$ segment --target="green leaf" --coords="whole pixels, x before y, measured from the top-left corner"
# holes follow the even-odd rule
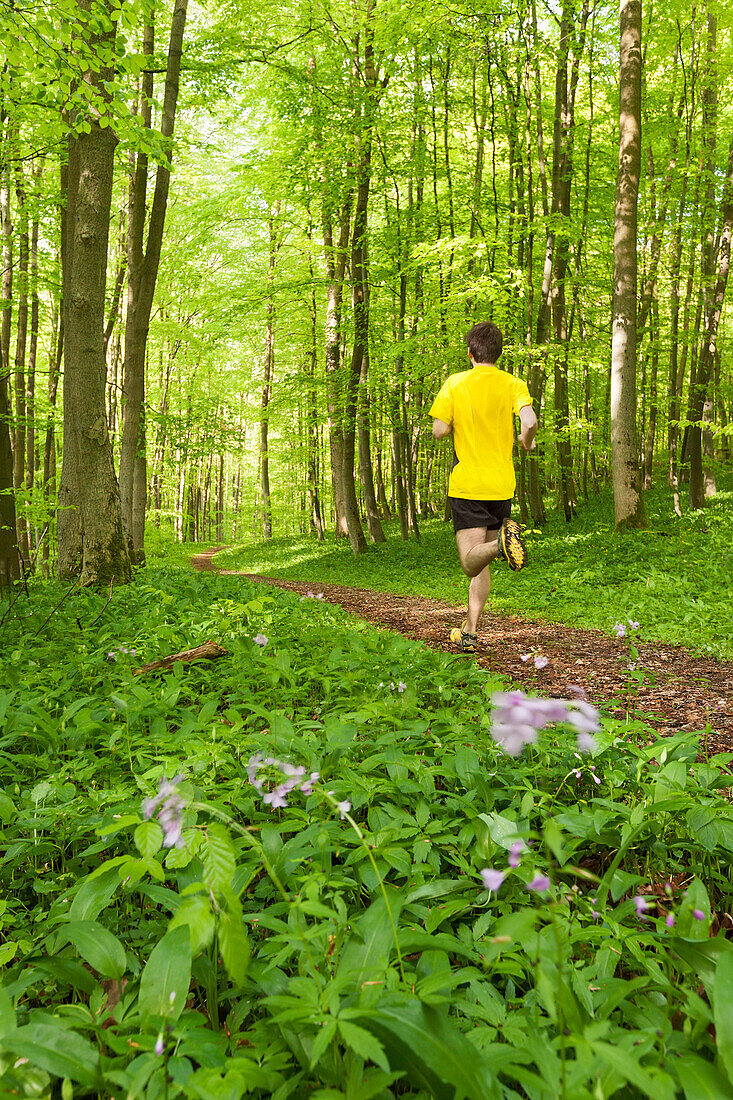
[[[205,878],[208,885],[215,891],[224,892],[230,888],[236,864],[234,849],[227,829],[222,825],[214,823],[207,829],[207,837],[203,852],[203,859]]]
[[[650,1073],[630,1054],[619,1046],[615,1046],[599,1041],[591,1042],[591,1047],[604,1063],[620,1075],[631,1084],[653,1100],[674,1100],[676,1091],[672,1080],[667,1074]]]
[[[395,947],[394,935],[385,899],[381,894],[358,920],[341,952],[337,974],[339,978],[349,974],[356,990],[360,991],[365,982],[380,980],[389,964],[391,954]],[[391,889],[389,897],[392,918],[396,926],[402,905],[402,895]]]
[[[135,830],[134,835],[134,842],[138,850],[143,858],[150,858],[156,854],[161,848],[163,840],[163,830],[157,821],[149,820],[139,824]]]
[[[486,1061],[478,1050],[455,1026],[447,1016],[413,998],[395,995],[390,1002],[384,999],[373,1013],[359,1018],[359,1023],[379,1039],[384,1046],[392,1071],[404,1070],[412,1087],[423,1089],[435,1100],[453,1100],[459,1096],[472,1100],[492,1100],[498,1096],[497,1086]]]
[[[96,971],[104,977],[120,979],[126,970],[127,963],[125,951],[120,941],[99,922],[90,921],[75,921],[60,928],[59,933],[62,941],[68,941],[73,945],[84,960]]]
[[[212,942],[215,926],[215,920],[208,896],[198,895],[185,899],[177,909],[169,925],[170,930],[184,926],[189,929],[192,956],[193,958]]]
[[[191,941],[188,927],[183,926],[170,929],[154,948],[143,971],[140,981],[139,1009],[142,1016],[164,1017],[170,1020],[176,1020],[184,1008],[191,982]]]
[[[17,1029],[15,1013],[11,998],[4,988],[0,986],[0,1041]]]
[[[333,1018],[329,1018],[322,1026],[313,1043],[310,1056],[310,1064],[311,1068],[315,1067],[335,1036],[337,1027],[337,1021]]]
[[[369,1031],[357,1025],[343,1020],[339,1020],[339,1031],[346,1045],[365,1061],[371,1061],[376,1064],[386,1072],[389,1072],[390,1068],[383,1046]]]
[[[240,985],[244,982],[251,953],[250,944],[244,929],[241,918],[241,914],[237,912],[221,911],[217,923],[218,941],[225,967],[234,985]]]
[[[729,1077],[733,1081],[733,954],[726,953],[721,955],[716,966],[713,987],[713,1004],[717,1051],[722,1060]]]
[[[92,1044],[71,1030],[46,1024],[29,1024],[4,1037],[0,1045],[20,1057],[28,1059],[30,1063],[60,1078],[68,1077],[86,1087],[95,1088],[99,1085],[99,1054]]]
[[[730,1083],[712,1064],[693,1054],[687,1054],[673,1062],[681,1086],[686,1100],[733,1100],[733,1088]]]
[[[78,921],[94,919],[109,903],[120,883],[118,866],[123,860],[114,860],[111,866],[98,868],[94,873],[83,880],[70,907],[69,914],[73,921]]]

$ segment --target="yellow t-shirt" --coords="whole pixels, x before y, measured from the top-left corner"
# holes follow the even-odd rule
[[[444,382],[428,414],[452,426],[454,447],[458,461],[450,474],[449,495],[456,498],[482,500],[507,500],[513,498],[516,482],[512,458],[513,434],[512,414],[533,403],[523,380],[499,369],[494,364],[476,364],[472,369],[452,375]]]

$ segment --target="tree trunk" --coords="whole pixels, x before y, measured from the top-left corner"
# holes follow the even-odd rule
[[[125,333],[124,409],[120,467],[120,481],[123,519],[127,544],[134,562],[144,562],[144,522],[147,481],[144,418],[146,346],[162,246],[170,179],[170,164],[179,88],[180,66],[188,0],[175,0],[168,49],[160,134],[168,161],[158,164],[146,244],[143,251],[148,166],[147,155],[139,153],[131,189],[131,204],[128,233],[128,297]],[[153,92],[152,75],[149,71],[143,78],[141,112],[144,125],[150,126],[150,104]],[[144,53],[153,55],[153,22],[145,28]]]
[[[17,311],[14,381],[15,401],[15,418],[13,456],[13,483],[17,500],[24,483],[26,452],[26,380],[25,376],[28,320],[28,286],[30,242],[26,189],[21,167],[16,165],[16,189],[18,220]],[[23,561],[28,563],[30,559],[27,514],[21,506],[16,515],[18,545]]]
[[[63,580],[79,579],[81,584],[124,583],[130,580],[130,564],[123,533],[119,492],[107,428],[105,402],[106,367],[104,353],[105,293],[108,240],[116,138],[111,126],[100,127],[96,111],[85,118],[86,131],[70,137],[65,239],[63,243],[64,355],[64,447],[59,499],[59,577]],[[108,86],[113,73],[102,64],[98,71],[90,70],[86,76],[102,109],[109,100]],[[116,25],[104,11],[100,16],[99,47],[113,56]]]
[[[704,330],[702,335],[695,378],[691,385],[689,418],[690,423],[690,507],[694,509],[703,508],[705,500],[705,483],[702,458],[702,424],[705,405],[717,351],[717,337],[730,267],[731,237],[733,230],[733,138],[730,145],[727,170],[723,193],[722,210],[722,225],[718,240],[717,275],[715,286],[706,306]]]
[[[611,441],[615,521],[617,526],[639,527],[645,525],[645,512],[641,491],[636,420],[637,207],[641,157],[641,0],[620,0],[620,124],[619,165],[616,188],[614,247],[614,279],[611,366]]]
[[[260,487],[263,509],[262,521],[265,540],[272,538],[272,516],[269,471],[269,410],[274,372],[274,312],[273,287],[276,261],[280,246],[277,239],[275,218],[279,211],[279,202],[274,212],[270,212],[268,220],[269,230],[269,258],[268,262],[265,340],[263,371],[263,382],[261,394],[259,455],[260,473]]]

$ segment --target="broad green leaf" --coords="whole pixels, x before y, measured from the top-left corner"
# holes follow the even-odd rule
[[[189,929],[192,957],[196,956],[211,943],[215,927],[215,919],[212,912],[211,903],[207,895],[198,895],[189,898],[185,898],[176,911],[169,925],[169,929],[185,926]]]
[[[70,907],[69,914],[72,921],[78,921],[94,919],[109,903],[120,883],[119,870],[119,864],[122,860],[117,859],[108,866],[103,865],[92,874],[83,880]]]
[[[352,978],[356,992],[360,991],[365,982],[379,980],[388,966],[391,954],[396,949],[392,924],[384,897],[380,894],[356,923],[341,953],[338,968],[338,977],[342,978],[348,974]],[[391,889],[388,894],[392,919],[397,926],[402,903],[402,895]]]
[[[236,865],[235,854],[229,833],[223,825],[215,823],[208,827],[206,841],[203,850],[203,859],[205,878],[208,885],[215,891],[223,892],[229,890]]]
[[[191,978],[191,942],[188,926],[183,926],[170,929],[154,948],[143,971],[140,981],[139,1009],[142,1016],[164,1017],[170,1020],[176,1020],[183,1010],[188,995]]]
[[[0,987],[0,1041],[11,1033],[17,1030],[15,1012],[11,998],[3,987]]]
[[[653,1073],[642,1067],[634,1057],[619,1046],[595,1041],[590,1044],[593,1050],[607,1066],[619,1074],[627,1081],[652,1100],[674,1100],[676,1091],[672,1080],[667,1074]]]
[[[733,1080],[733,954],[727,953],[721,955],[716,966],[713,987],[713,1005],[717,1050],[730,1079]]]
[[[714,1065],[693,1054],[687,1054],[671,1062],[675,1069],[686,1100],[733,1100],[733,1087],[728,1079],[724,1077]]]
[[[96,921],[75,921],[61,927],[59,933],[61,939],[71,942],[83,959],[96,971],[104,977],[120,979],[123,975],[127,964],[125,951],[119,940],[101,924]]]
[[[17,1056],[25,1058],[34,1066],[38,1067],[59,1078],[67,1077],[89,1088],[96,1088],[99,1084],[99,1053],[91,1043],[71,1030],[46,1024],[29,1024],[4,1037],[0,1045]]]
[[[217,925],[218,941],[225,967],[234,985],[241,985],[244,981],[251,953],[251,948],[239,914],[222,910],[219,915]]]
[[[403,1070],[412,1086],[425,1090],[435,1100],[453,1100],[459,1096],[470,1100],[493,1100],[499,1093],[489,1065],[478,1050],[456,1027],[448,1017],[414,998],[394,996],[391,1001],[383,1000],[373,1012],[358,1019],[359,1024],[378,1038],[384,1046],[392,1071]]]
[[[139,824],[135,830],[134,835],[134,842],[138,850],[143,858],[150,858],[156,854],[161,848],[163,840],[163,830],[157,821],[149,820]]]

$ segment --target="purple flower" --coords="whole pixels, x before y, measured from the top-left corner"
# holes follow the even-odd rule
[[[627,632],[624,624],[620,622],[616,622],[614,625],[613,630],[617,637],[621,638],[625,637]]]
[[[508,859],[508,865],[513,868],[518,867],[520,862],[520,856],[524,849],[524,843],[520,841],[515,841],[510,847]]]
[[[540,893],[547,891],[550,887],[551,881],[549,877],[537,874],[526,887],[529,890]]]
[[[666,915],[665,923],[666,927],[670,928],[674,926],[675,920],[674,914],[670,912]]]
[[[318,772],[311,772],[309,779],[303,781],[300,786],[300,789],[303,794],[308,795],[312,794],[313,785],[320,777]]]
[[[252,640],[256,645],[263,647],[268,644],[268,639],[263,633],[259,633],[253,637]]]
[[[531,658],[531,653],[526,653],[528,654],[520,655],[520,660],[524,663],[528,662]]]
[[[487,890],[496,892],[501,886],[506,876],[506,872],[491,868],[486,868],[480,872],[484,887]]]
[[[638,630],[640,625],[639,621],[634,621],[630,619],[628,621],[629,627],[633,630]]]
[[[705,919],[706,914],[702,910],[698,909],[692,909],[692,915],[696,920],[701,921]]]
[[[403,682],[399,680],[397,687],[397,689],[398,693],[402,693],[407,689],[407,685]]]
[[[169,780],[164,775],[159,781],[158,795],[151,798],[146,798],[142,804],[142,816],[147,820],[151,819],[158,809],[157,818],[164,832],[163,847],[183,847],[182,835],[183,823],[182,812],[186,804],[177,791],[177,786],[184,778],[182,773]]]
[[[164,1053],[165,1047],[164,1039],[162,1034],[159,1034],[156,1041],[154,1049],[156,1055],[159,1057]]]
[[[640,895],[638,895],[633,898],[637,917],[641,920],[647,920],[645,913],[648,907],[648,905],[644,897]]]
[[[548,665],[549,661],[547,657],[542,655],[536,655],[534,658],[534,666],[536,670],[542,670]]]
[[[263,797],[263,804],[270,805],[273,809],[278,808],[285,808],[288,804],[285,796],[291,789],[288,784],[283,783],[274,788],[273,790],[266,793]]]
[[[351,802],[348,800],[344,800],[337,803],[336,808],[340,814],[341,820],[344,820],[346,815],[351,809]]]
[[[582,732],[577,735],[577,746],[579,750],[584,753],[590,753],[595,751],[597,747],[597,744],[594,737],[589,733]]]
[[[588,734],[598,732],[600,728],[600,722],[598,710],[595,707],[583,700],[577,699],[568,705],[567,719],[575,728],[579,733]]]
[[[591,906],[591,916],[595,919],[599,919],[601,914],[599,912],[595,907],[597,902],[597,897],[590,898]]]

